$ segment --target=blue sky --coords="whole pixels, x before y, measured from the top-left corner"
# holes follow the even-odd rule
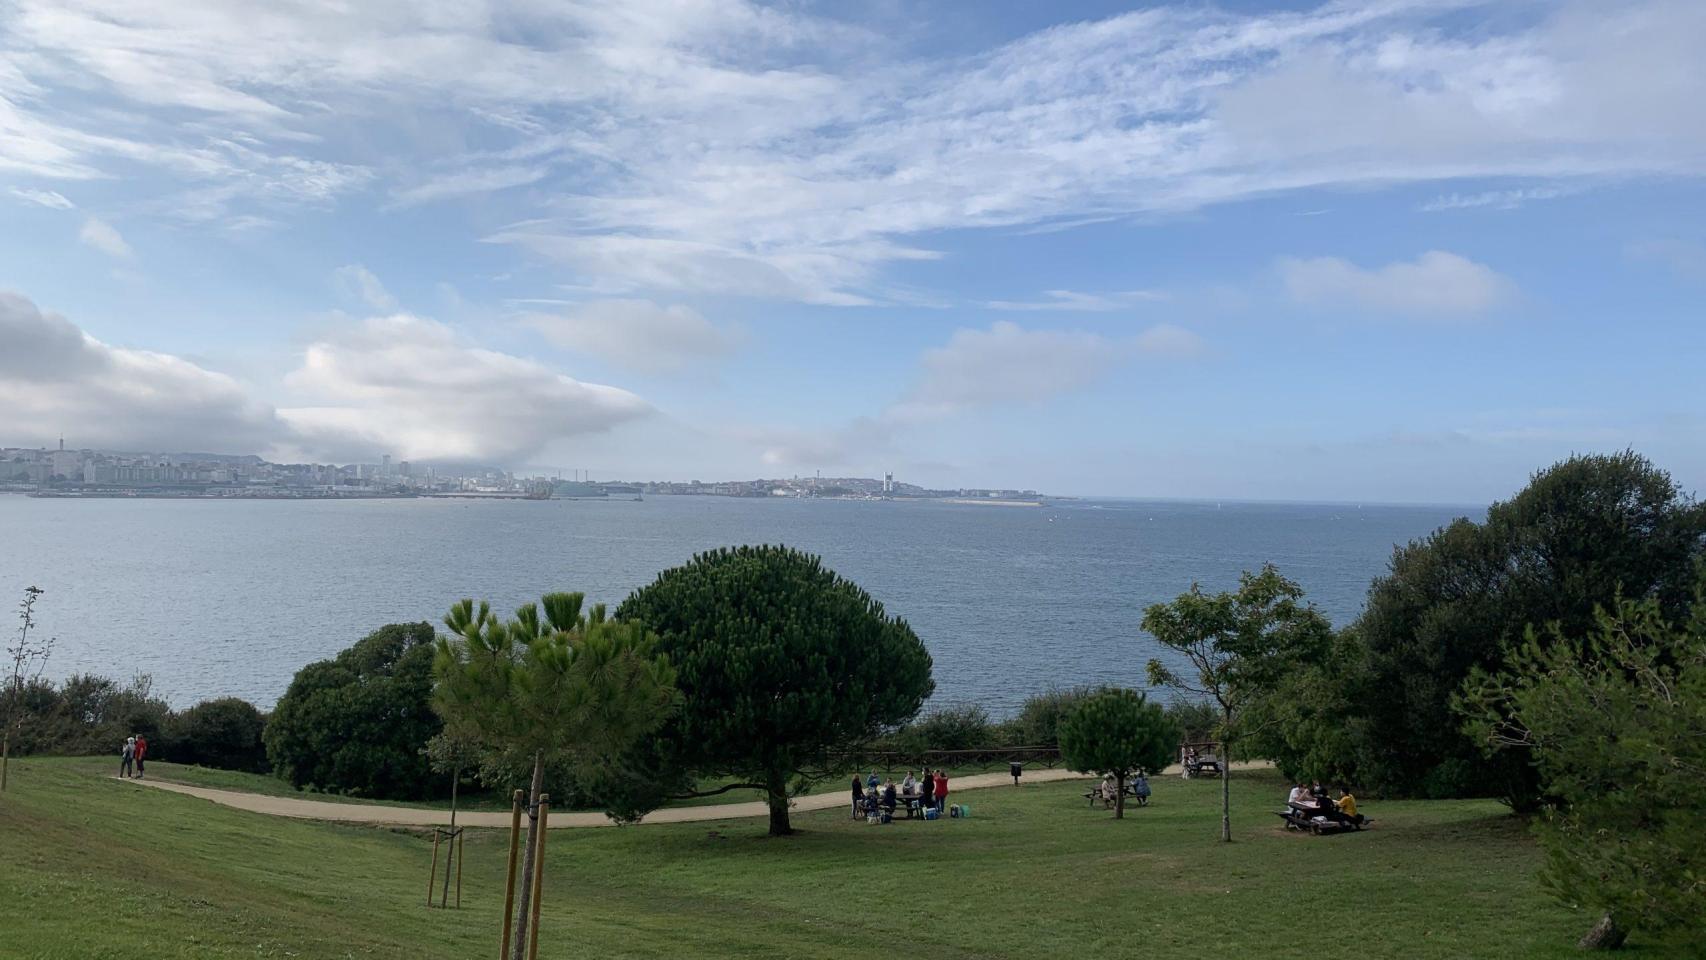
[[[298,460],[479,462],[637,478],[882,474],[935,486],[1002,485],[1093,495],[1480,502],[1513,492],[1532,471],[1572,452],[1637,448],[1694,490],[1705,486],[1706,248],[1706,5],[1680,0],[1473,3],[1448,0],[1216,5],[673,2],[277,3],[257,8],[218,0],[18,0],[0,15],[0,443],[247,452]]]

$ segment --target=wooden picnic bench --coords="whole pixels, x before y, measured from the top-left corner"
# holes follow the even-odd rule
[[[1140,794],[1132,783],[1128,782],[1123,786],[1123,793],[1128,797],[1134,798],[1139,806],[1147,806],[1150,794],[1146,792]],[[1099,785],[1083,795],[1089,801],[1089,805],[1092,809],[1096,801],[1102,798],[1102,794]]]

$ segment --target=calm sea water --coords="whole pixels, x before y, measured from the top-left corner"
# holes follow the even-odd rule
[[[1202,583],[1211,589],[1232,586],[1241,570],[1272,560],[1338,624],[1358,613],[1370,579],[1383,571],[1394,547],[1481,508],[1115,501],[1075,501],[1030,508],[923,503],[655,497],[642,501],[69,501],[0,495],[0,597],[19,598],[27,584],[40,585],[39,627],[58,638],[50,674],[153,675],[156,689],[179,706],[231,694],[270,707],[302,664],[329,656],[386,622],[438,619],[459,597],[487,598],[504,613],[549,591],[573,589],[615,606],[635,587],[708,547],[777,541],[815,552],[912,624],[934,655],[939,703],[979,701],[999,715],[1037,688],[1091,682],[1139,685],[1154,645],[1138,631],[1143,607]]]

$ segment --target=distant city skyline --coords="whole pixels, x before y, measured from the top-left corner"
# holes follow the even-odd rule
[[[292,4],[256,17],[231,0],[17,0],[0,11],[0,431],[10,444],[254,453],[276,463],[358,463],[369,457],[526,473],[585,468],[602,477],[894,476],[938,490],[992,483],[1065,495],[1478,504],[1513,494],[1531,473],[1572,453],[1637,449],[1691,490],[1706,490],[1706,416],[1697,381],[1706,352],[1705,4],[1684,0],[1135,3],[777,2],[493,3],[443,8],[377,0],[329,16]]]

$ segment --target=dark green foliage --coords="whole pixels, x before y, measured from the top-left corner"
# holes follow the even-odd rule
[[[1211,741],[1216,738],[1220,720],[1215,706],[1202,700],[1182,699],[1166,705],[1165,710],[1179,728],[1181,742],[1197,743]]]
[[[964,750],[988,747],[997,744],[997,728],[983,708],[976,703],[935,709],[897,731],[892,738],[894,749],[911,754],[920,754],[929,750]]]
[[[1479,742],[1501,752],[1532,755],[1544,792],[1553,799],[1536,828],[1548,858],[1542,883],[1565,903],[1585,905],[1606,918],[1601,935],[1614,947],[1630,929],[1675,935],[1696,943],[1706,942],[1706,770],[1706,569],[1703,565],[1691,617],[1684,623],[1668,617],[1660,599],[1624,600],[1582,635],[1555,626],[1547,637],[1535,632],[1508,654],[1502,673],[1474,672],[1461,707],[1471,719],[1467,731]]]
[[[175,762],[260,773],[268,769],[265,747],[261,739],[266,718],[253,705],[238,698],[230,697],[202,702],[177,715],[172,722],[174,749],[170,758]]]
[[[127,736],[140,733],[149,739],[151,759],[176,760],[176,724],[169,704],[153,695],[151,678],[143,674],[124,685],[93,675],[73,675],[57,687],[47,681],[35,680],[14,694],[21,702],[21,713],[11,747],[13,754],[110,755],[116,758]]]
[[[1576,456],[1540,473],[1511,500],[1491,506],[1485,524],[1462,520],[1396,551],[1389,574],[1373,583],[1366,608],[1350,635],[1360,647],[1335,681],[1345,713],[1325,722],[1345,729],[1353,740],[1346,752],[1358,780],[1386,795],[1434,796],[1499,795],[1521,809],[1538,802],[1537,780],[1526,757],[1512,754],[1487,759],[1462,731],[1451,700],[1473,669],[1501,670],[1505,651],[1520,643],[1527,628],[1557,623],[1566,635],[1582,636],[1593,626],[1595,608],[1613,603],[1619,589],[1630,599],[1653,599],[1668,616],[1677,616],[1689,600],[1693,564],[1706,542],[1706,509],[1682,494],[1666,474],[1631,452],[1605,456]]]
[[[684,706],[657,740],[664,766],[695,776],[733,776],[768,791],[772,833],[789,833],[786,799],[791,786],[837,774],[837,760],[871,742],[883,731],[912,719],[933,689],[930,655],[911,629],[855,585],[822,566],[817,558],[782,546],[749,546],[704,553],[636,591],[616,612],[617,619],[641,621],[657,632],[675,668]]]
[[[1066,716],[1081,702],[1102,688],[1088,686],[1053,687],[1027,697],[1017,715],[1009,723],[1013,730],[1014,745],[1037,746],[1058,746],[1060,726]]]
[[[1071,769],[1113,775],[1122,787],[1135,773],[1152,774],[1164,768],[1175,756],[1181,730],[1158,704],[1151,703],[1139,692],[1123,689],[1106,689],[1081,700],[1060,724],[1062,758]],[[1123,818],[1124,792],[1122,788],[1115,805],[1115,818]]]
[[[380,798],[411,799],[437,794],[422,748],[443,726],[431,708],[434,628],[422,622],[384,626],[332,659],[312,663],[300,670],[275,708],[264,733],[267,755],[277,774],[297,786]]]

